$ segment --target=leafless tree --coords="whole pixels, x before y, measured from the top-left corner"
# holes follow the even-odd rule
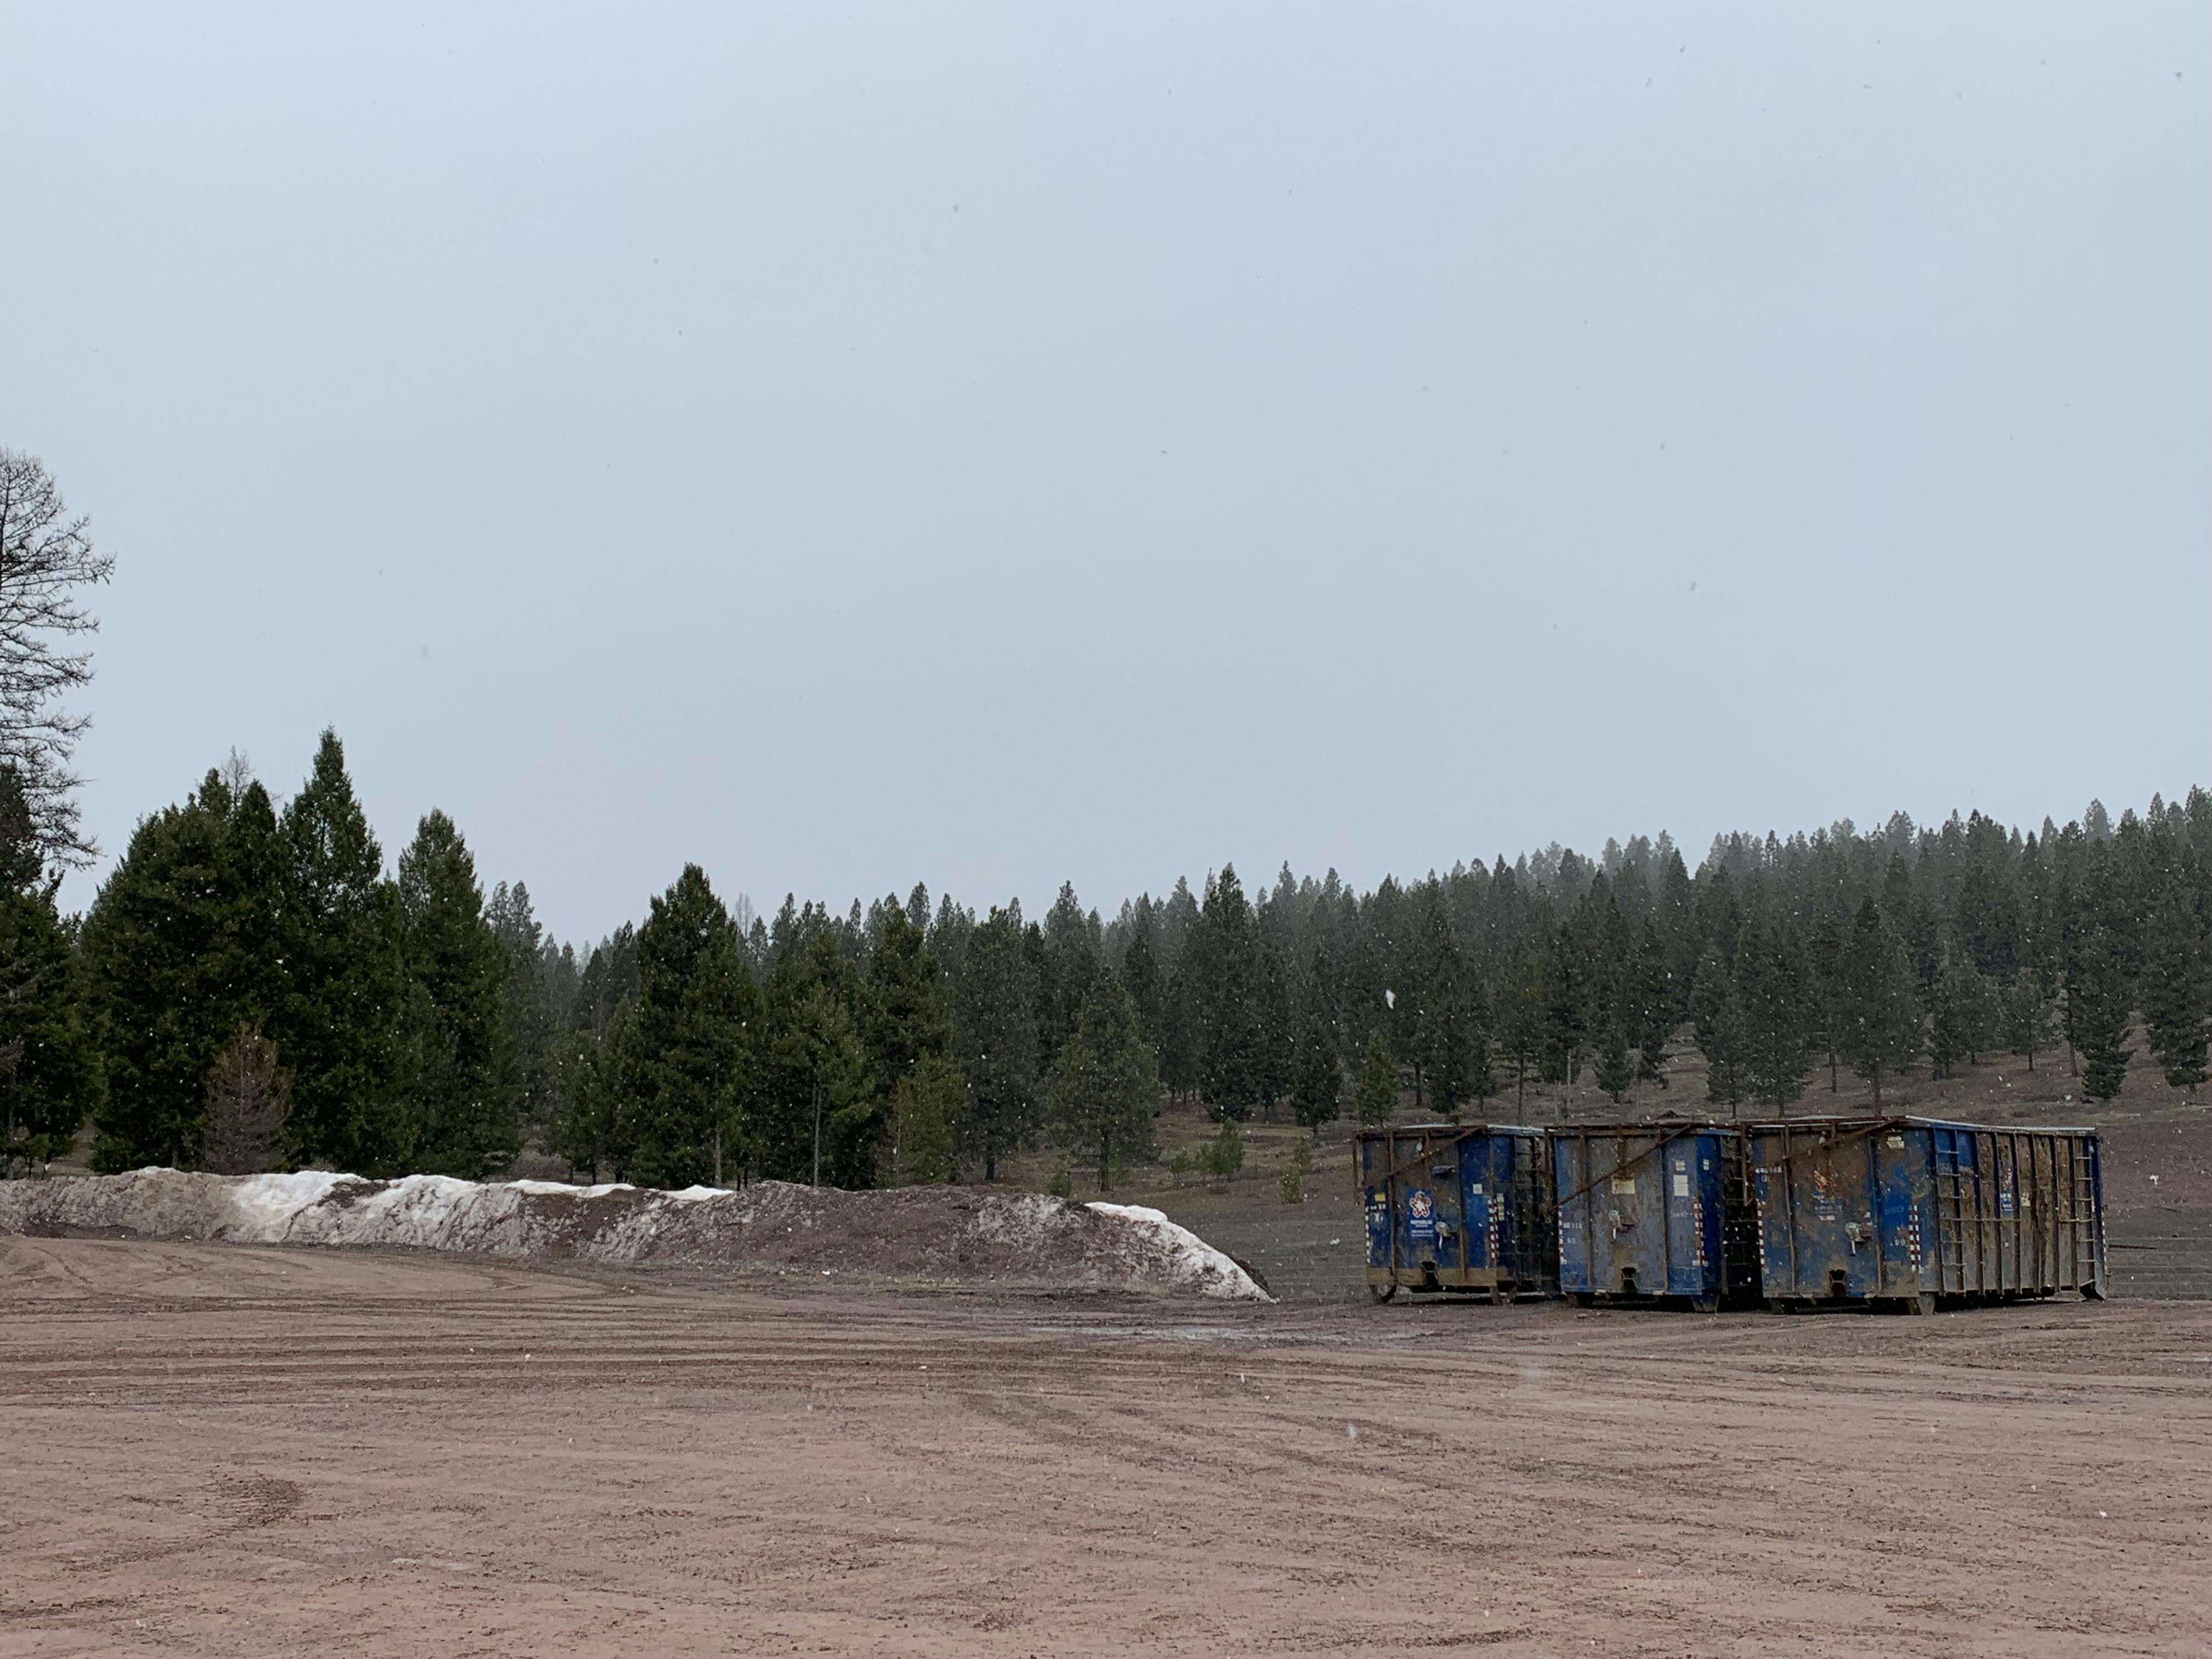
[[[0,447],[0,765],[12,769],[21,782],[41,852],[53,864],[82,866],[97,850],[81,830],[72,758],[90,717],[66,709],[62,700],[92,679],[91,652],[64,648],[99,625],[82,605],[81,590],[110,579],[113,561],[94,550],[85,517],[70,518],[56,482],[38,458]]]
[[[289,1076],[276,1064],[276,1049],[246,1023],[240,1022],[232,1040],[216,1057],[208,1078],[208,1104],[203,1138],[203,1165],[211,1172],[230,1175],[252,1175],[265,1170],[278,1158],[289,1109]]]

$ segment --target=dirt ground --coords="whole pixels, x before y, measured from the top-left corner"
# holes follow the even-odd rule
[[[2212,1305],[2118,1302],[1911,1318],[1673,1316],[1451,1305],[1250,1304],[782,1291],[663,1275],[541,1271],[406,1254],[14,1237],[0,1240],[0,1405],[9,1427],[0,1535],[0,1654],[1344,1654],[1464,1651],[1505,1655],[2202,1654],[2212,1648]]]

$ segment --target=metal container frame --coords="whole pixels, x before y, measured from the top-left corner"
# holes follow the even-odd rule
[[[1771,1309],[1863,1305],[1926,1314],[1940,1307],[2045,1298],[2069,1291],[2100,1300],[2107,1291],[2100,1135],[2094,1127],[1979,1125],[1944,1120],[1891,1115],[1778,1120],[1748,1126],[1749,1170],[1759,1218],[1761,1264]]]
[[[1353,1163],[1359,1186],[1368,1254],[1365,1279],[1372,1299],[1387,1302],[1402,1288],[1414,1293],[1485,1296],[1495,1303],[1557,1295],[1559,1259],[1550,1149],[1543,1129],[1518,1125],[1431,1123],[1362,1128],[1354,1133]],[[1431,1253],[1420,1252],[1424,1235]]]
[[[1553,1150],[1558,1205],[1560,1291],[1579,1304],[1674,1305],[1706,1312],[1761,1303],[1756,1213],[1747,1175],[1743,1126],[1710,1121],[1658,1121],[1562,1125],[1547,1131]]]

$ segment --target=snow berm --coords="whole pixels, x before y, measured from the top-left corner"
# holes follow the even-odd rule
[[[996,1288],[1133,1291],[1269,1301],[1263,1287],[1232,1259],[1152,1209],[953,1187],[918,1187],[854,1193],[768,1181],[735,1190],[696,1187],[677,1192],[612,1184],[582,1187],[536,1181],[481,1183],[430,1175],[384,1182],[318,1170],[235,1178],[154,1167],[118,1175],[0,1182],[0,1231],[28,1234],[101,1233],[264,1244],[415,1247],[536,1260],[576,1259],[609,1266],[719,1267],[742,1273],[829,1275],[911,1285],[988,1285]]]

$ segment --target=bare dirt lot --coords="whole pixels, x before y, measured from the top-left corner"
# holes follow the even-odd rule
[[[2212,1305],[2075,1304],[1923,1318],[1656,1316],[1527,1307],[1205,1304],[1118,1299],[775,1292],[660,1275],[544,1272],[409,1255],[15,1237],[0,1240],[0,1400],[8,1425],[8,1503],[0,1515],[0,1654],[1207,1653],[2201,1654],[2212,1648]]]

